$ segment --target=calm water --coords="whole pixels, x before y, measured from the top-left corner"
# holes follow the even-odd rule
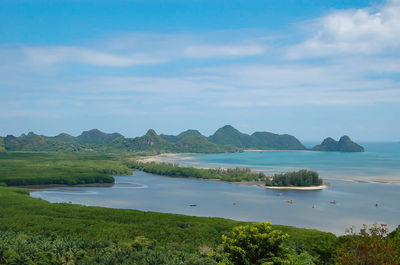
[[[83,187],[51,188],[31,193],[31,197],[38,197],[53,202],[69,202],[80,204],[119,208],[203,216],[223,217],[237,220],[252,221],[269,220],[273,223],[318,229],[343,234],[346,228],[353,226],[359,227],[364,223],[387,223],[392,230],[400,223],[400,183],[394,181],[388,184],[372,182],[364,183],[336,180],[338,179],[355,180],[395,180],[399,178],[400,168],[400,150],[390,145],[370,144],[367,148],[367,152],[353,154],[314,152],[273,152],[183,156],[175,158],[186,164],[206,166],[248,166],[253,168],[275,172],[285,171],[289,169],[306,168],[315,169],[330,178],[331,188],[318,191],[278,191],[268,190],[255,186],[248,186],[200,180],[163,177],[136,171],[132,176],[117,176],[115,187]],[[333,200],[337,201],[337,205],[329,204]],[[293,200],[293,204],[289,204],[286,200]]]
[[[302,151],[255,152],[217,154],[206,154],[182,155],[174,157],[166,157],[165,159],[172,162],[177,162],[184,165],[193,165],[203,167],[248,167],[271,174],[296,170],[305,168],[318,171],[322,177],[326,179],[341,180],[400,182],[400,143],[365,143],[362,145],[366,148],[366,152],[360,153],[320,152]]]

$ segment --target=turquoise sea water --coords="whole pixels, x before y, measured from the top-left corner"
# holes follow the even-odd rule
[[[116,176],[116,184],[112,187],[80,187],[50,188],[34,192],[30,196],[42,198],[51,202],[67,202],[116,208],[133,209],[200,216],[224,217],[237,220],[252,221],[268,220],[275,224],[280,224],[317,229],[342,234],[351,226],[358,228],[364,223],[371,224],[375,222],[388,224],[390,229],[394,229],[400,222],[400,183],[392,180],[398,179],[400,171],[400,152],[391,145],[374,145],[368,146],[367,152],[351,154],[312,152],[274,152],[179,156],[174,158],[182,161],[187,164],[222,166],[247,166],[258,169],[266,169],[277,172],[299,168],[311,168],[323,172],[323,176],[330,176],[330,188],[317,191],[282,191],[268,190],[255,186],[249,186],[202,180],[164,177],[135,171],[132,176]],[[339,179],[390,180],[389,183],[340,181]],[[289,204],[287,200],[293,200],[293,204]],[[335,199],[337,204],[331,204]]]
[[[224,154],[204,154],[182,155],[176,157],[170,158],[171,162],[177,162],[184,165],[192,165],[202,167],[248,167],[271,174],[284,172],[301,169],[309,169],[318,171],[322,177],[326,179],[389,182],[395,181],[400,182],[400,143],[364,143],[367,152],[357,153],[323,152],[301,151],[283,151],[261,152],[228,153]]]

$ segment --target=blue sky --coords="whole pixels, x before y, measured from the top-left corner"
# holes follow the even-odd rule
[[[19,134],[31,131],[47,135],[55,135],[61,132],[77,135],[84,130],[95,128],[108,132],[116,131],[131,137],[144,134],[149,127],[160,133],[175,134],[189,128],[197,129],[208,136],[220,127],[229,123],[244,132],[267,131],[292,134],[303,140],[320,140],[328,136],[336,138],[346,134],[357,140],[400,141],[400,0],[380,1],[302,1],[298,0],[250,1],[201,0],[171,1],[57,1],[14,1],[2,0],[0,13],[0,135]]]

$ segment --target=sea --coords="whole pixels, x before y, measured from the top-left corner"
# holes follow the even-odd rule
[[[362,143],[366,151],[361,153],[318,152],[306,151],[276,151],[215,154],[190,154],[161,156],[162,161],[178,163],[182,165],[212,168],[219,167],[223,168],[246,167],[269,174],[279,173],[302,169],[316,170],[324,180],[330,184],[330,188],[314,191],[282,190],[269,190],[253,185],[243,185],[187,178],[174,178],[154,175],[135,170],[131,176],[115,176],[116,182],[113,187],[54,187],[31,191],[31,197],[40,198],[54,203],[67,202],[92,206],[172,213],[196,216],[219,217],[243,221],[270,221],[274,224],[316,229],[342,235],[351,228],[358,230],[364,225],[387,224],[390,230],[395,229],[400,223],[400,143]]]

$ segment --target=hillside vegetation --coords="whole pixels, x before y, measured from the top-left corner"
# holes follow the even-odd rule
[[[30,132],[17,137],[9,134],[5,137],[0,137],[0,152],[5,150],[12,151],[82,152],[129,153],[155,154],[160,153],[212,153],[235,152],[242,151],[246,149],[271,150],[307,150],[303,144],[294,136],[286,134],[281,135],[268,132],[256,132],[250,135],[241,132],[229,125],[227,125],[217,130],[213,135],[208,137],[204,136],[197,130],[188,130],[176,135],[157,134],[154,130],[150,129],[144,136],[132,138],[125,137],[118,133],[105,133],[95,129],[89,131],[85,131],[80,135],[75,137],[64,133],[51,137],[40,135]],[[347,136],[343,136],[338,142],[330,138],[325,139],[322,143],[309,150],[320,151],[359,152],[364,151],[363,147],[355,143]]]
[[[226,125],[216,131],[213,135],[209,137],[210,141],[217,144],[228,145],[233,145],[245,149],[280,150],[306,150],[305,146],[297,139],[293,136],[287,134],[283,135],[274,134],[269,132],[256,132],[251,135],[246,134],[239,131],[230,125]]]
[[[295,137],[288,135],[280,135],[267,132],[259,132],[249,135],[240,132],[231,126],[227,125],[217,130],[212,136],[206,137],[196,130],[188,130],[181,133],[176,136],[163,134],[159,135],[152,129],[148,130],[144,136],[132,138],[127,138],[118,133],[104,133],[96,129],[85,131],[80,135],[75,137],[65,133],[50,137],[29,132],[18,137],[12,135],[8,135],[4,138],[0,137],[0,151],[3,142],[4,149],[11,151],[25,151],[76,152],[91,152],[95,151],[106,152],[127,152],[131,153],[144,152],[154,152],[158,153],[167,152],[173,152],[180,153],[184,152],[197,153],[211,153],[234,152],[242,151],[244,149],[258,149],[269,150],[273,149],[282,150],[304,150],[305,148]]]
[[[335,141],[335,140],[329,137],[325,139],[324,140],[320,145],[317,145],[310,150],[317,151],[325,151],[346,152],[364,152],[364,148],[351,140],[350,137],[346,136],[342,136],[339,141]]]

